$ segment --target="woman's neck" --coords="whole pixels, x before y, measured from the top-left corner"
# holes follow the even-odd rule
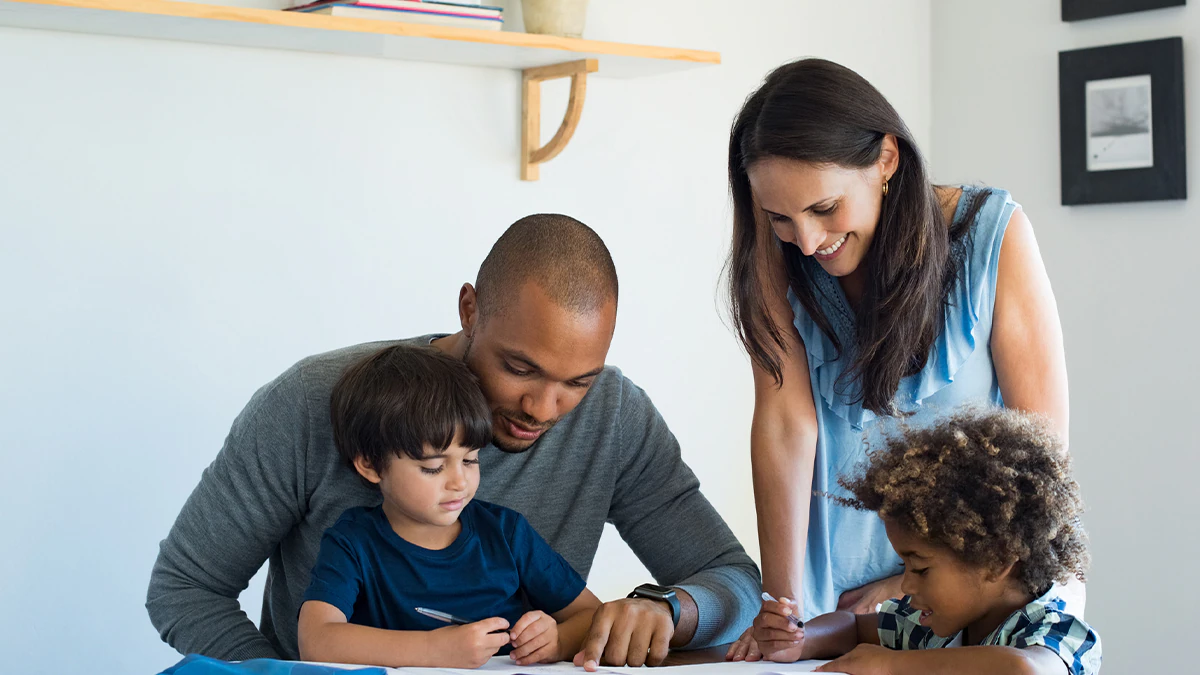
[[[865,290],[866,282],[866,260],[865,257],[854,271],[838,279],[846,299],[852,310],[857,311]],[[935,187],[935,192],[943,212],[944,222],[948,229],[952,223],[963,193],[961,188],[949,186]]]
[[[864,293],[866,284],[865,261],[852,272],[838,279],[846,299],[852,310],[856,311]]]

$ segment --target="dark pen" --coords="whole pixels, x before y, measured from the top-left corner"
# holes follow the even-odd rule
[[[789,614],[787,618],[794,626],[803,627],[803,622],[797,617],[791,614]],[[763,601],[780,602],[768,593],[764,591],[761,595]]]
[[[415,607],[414,610],[418,613],[436,620],[455,625],[467,625],[475,622],[457,616],[446,612],[422,607]],[[507,628],[491,631],[491,634],[495,634],[507,632]]]

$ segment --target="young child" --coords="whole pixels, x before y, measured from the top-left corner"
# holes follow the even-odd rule
[[[340,453],[364,479],[382,491],[382,506],[347,510],[325,534],[299,616],[298,640],[302,660],[387,666],[478,667],[499,652],[507,652],[520,665],[569,659],[578,651],[599,602],[580,577],[516,511],[472,499],[480,482],[479,450],[491,440],[491,413],[474,377],[462,362],[428,348],[394,345],[351,366],[334,387],[330,401],[334,438]],[[465,618],[473,623],[451,626],[416,611],[418,606]]]
[[[1053,585],[1074,576],[1082,581],[1089,561],[1086,536],[1079,522],[1082,506],[1068,459],[1056,437],[1035,419],[1013,410],[963,410],[936,428],[906,431],[869,456],[864,472],[840,483],[853,497],[837,500],[845,505],[877,512],[884,520],[888,536],[903,565],[902,599],[885,601],[878,614],[857,616],[845,611],[819,616],[800,627],[788,619],[796,610],[791,601],[765,602],[753,633],[765,657],[778,661],[841,657],[817,670],[862,675],[1001,674],[1092,675],[1101,669],[1100,637],[1084,622],[1068,614]]]

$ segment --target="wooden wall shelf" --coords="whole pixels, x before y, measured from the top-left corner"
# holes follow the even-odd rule
[[[579,107],[582,103],[582,84],[589,75],[620,78],[647,76],[721,63],[717,52],[618,43],[511,32],[457,28],[163,0],[0,0],[0,26],[38,29],[250,47],[318,52],[540,72],[531,70],[575,62],[592,62],[591,69],[570,69],[577,84],[572,86],[572,93],[580,89]],[[540,115],[540,110],[525,110],[522,130],[531,129],[529,115]],[[526,175],[529,157],[522,142],[521,172]],[[551,148],[557,154],[570,136],[568,132],[559,147]],[[578,122],[578,105],[571,131]],[[530,179],[536,179],[536,162]]]

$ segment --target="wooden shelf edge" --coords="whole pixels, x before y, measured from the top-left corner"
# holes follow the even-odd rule
[[[569,53],[597,54],[716,65],[720,63],[720,53],[709,51],[629,44],[503,31],[495,31],[309,14],[276,10],[231,7],[169,0],[6,0],[6,4],[26,4],[248,23],[337,31],[435,39],[562,51]]]

